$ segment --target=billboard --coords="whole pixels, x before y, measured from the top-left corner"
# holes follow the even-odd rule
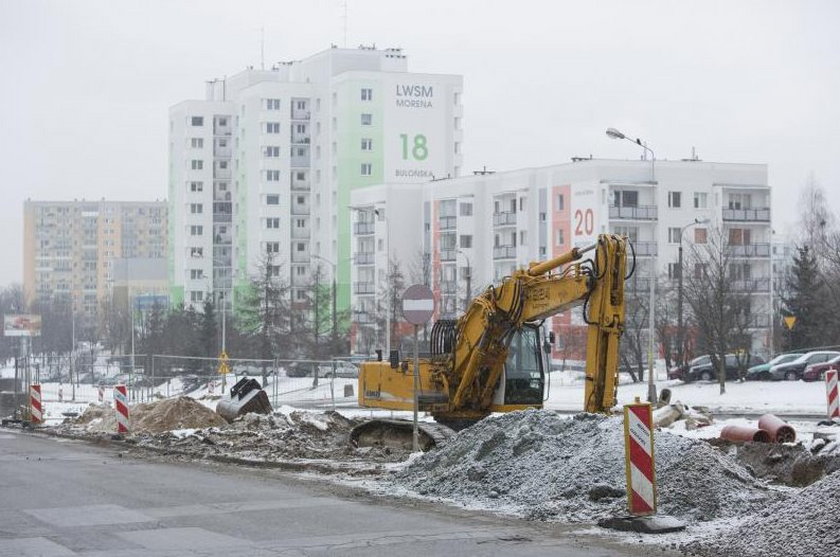
[[[3,316],[3,335],[9,337],[23,337],[40,336],[42,323],[40,315],[28,314],[12,314]]]

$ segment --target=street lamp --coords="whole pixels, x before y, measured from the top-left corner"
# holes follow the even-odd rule
[[[466,260],[467,264],[466,278],[466,294],[464,304],[464,311],[467,311],[471,302],[472,296],[471,291],[471,287],[472,269],[470,259],[468,255],[461,249],[457,249],[456,252],[462,254]]]
[[[337,313],[336,298],[337,286],[336,277],[337,267],[335,263],[319,255],[311,254],[312,258],[317,259],[326,263],[331,266],[332,270],[332,343],[333,345],[332,350],[336,350],[337,332]]]
[[[655,254],[652,256],[650,278],[649,307],[649,346],[648,363],[649,367],[648,374],[648,399],[652,404],[656,402],[657,396],[653,375],[654,375],[655,322],[655,289],[656,267],[657,258]],[[651,185],[654,189],[654,199],[656,199],[656,187],[654,163],[655,159],[655,155],[652,149],[644,142],[640,138],[632,139],[615,128],[607,128],[606,135],[612,139],[625,139],[640,146],[646,151],[650,153],[651,160],[650,171],[650,181]],[[654,231],[654,238],[656,238],[656,223],[655,219],[653,223]]]
[[[680,228],[678,254],[678,327],[677,331],[678,353],[678,365],[682,365],[685,363],[684,344],[683,297],[683,247],[682,243],[684,231],[689,228],[696,225],[709,223],[709,218],[695,218],[693,222],[686,225]]]

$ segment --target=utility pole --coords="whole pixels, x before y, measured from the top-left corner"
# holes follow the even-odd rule
[[[71,294],[71,339],[70,362],[70,371],[71,395],[72,401],[76,401],[75,388],[76,384],[74,380],[75,368],[75,350],[76,346],[75,325],[75,308],[72,296]]]

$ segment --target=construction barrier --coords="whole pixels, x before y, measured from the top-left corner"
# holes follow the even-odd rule
[[[656,489],[652,408],[649,403],[642,403],[637,396],[635,403],[624,406],[625,453],[628,502],[629,512],[635,516],[651,515],[656,513],[656,502],[657,496]]]
[[[827,391],[828,419],[840,418],[840,390],[838,390],[838,371],[834,370],[827,370],[825,374],[826,387]]]
[[[114,399],[117,422],[117,429],[118,433],[127,433],[129,430],[129,408],[128,403],[127,390],[125,385],[116,385],[114,388]]]
[[[30,384],[30,421],[32,425],[38,425],[44,423],[41,390],[41,384]]]

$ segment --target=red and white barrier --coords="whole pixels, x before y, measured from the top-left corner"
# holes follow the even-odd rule
[[[104,402],[104,396],[105,390],[104,386],[99,385],[98,390],[98,401],[100,404]]]
[[[652,409],[650,403],[640,403],[638,397],[635,403],[624,405],[625,450],[628,505],[630,513],[637,516],[656,514],[656,489]]]
[[[43,411],[41,391],[41,384],[30,384],[30,422],[34,425],[38,425],[43,423]]]
[[[114,388],[114,399],[117,422],[117,429],[118,433],[127,433],[129,430],[129,410],[127,393],[127,389],[125,385],[116,385]]]
[[[838,390],[838,370],[827,370],[825,373],[825,377],[827,394],[828,419],[840,418],[840,390]]]

